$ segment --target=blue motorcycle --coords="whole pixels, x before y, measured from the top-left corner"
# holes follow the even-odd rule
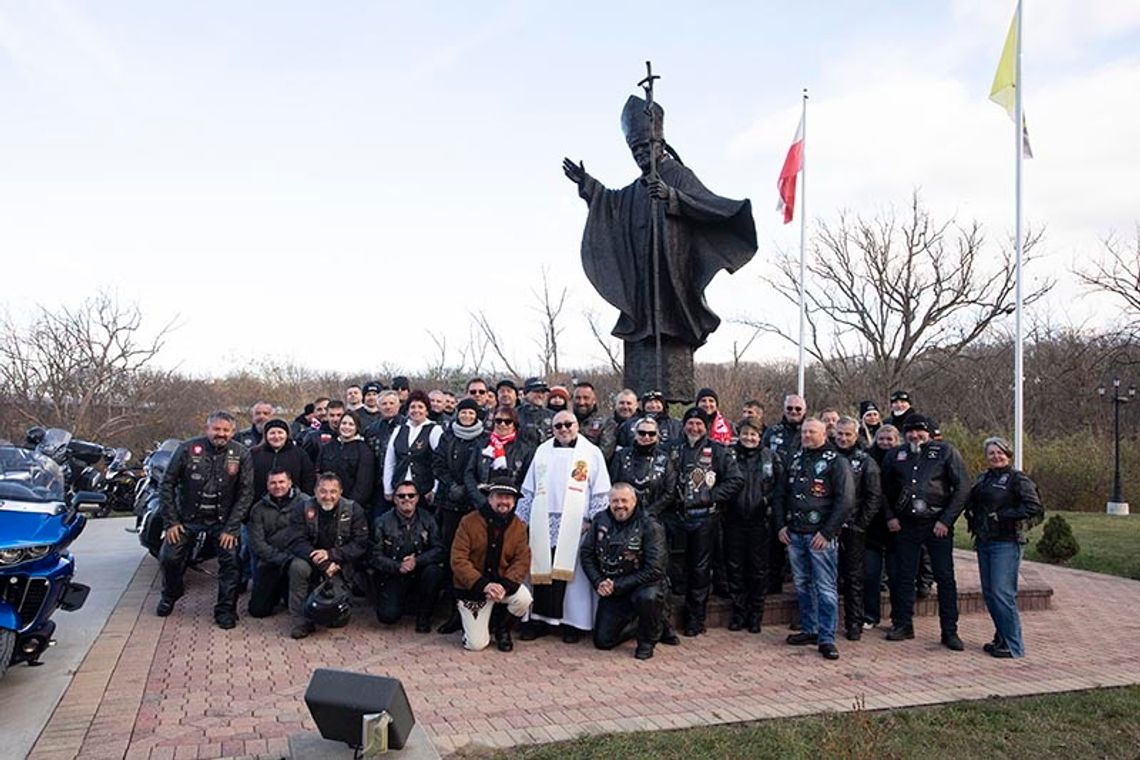
[[[50,619],[57,608],[72,611],[82,608],[90,590],[88,586],[72,582],[76,562],[67,548],[85,529],[85,512],[96,512],[105,507],[105,494],[81,491],[67,496],[64,476],[58,464],[41,453],[0,442],[0,678],[11,664],[26,662],[33,666],[52,643],[56,624]]]

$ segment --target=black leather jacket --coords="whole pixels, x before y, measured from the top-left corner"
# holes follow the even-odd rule
[[[979,476],[971,490],[965,510],[969,529],[978,541],[1016,541],[1023,544],[1027,542],[1028,530],[1041,521],[1044,515],[1044,508],[1039,497],[1035,483],[1021,471],[1009,468],[987,470]]]
[[[771,520],[774,504],[782,498],[784,483],[784,466],[781,458],[770,450],[761,446],[749,448],[737,444],[734,448],[735,457],[743,479],[743,486],[726,506],[726,514],[735,519],[746,521],[757,519]]]
[[[251,449],[263,442],[263,432],[252,426],[239,431],[235,434],[233,439],[247,448]]]
[[[250,547],[258,561],[279,565],[287,564],[294,556],[289,549],[293,539],[291,524],[291,513],[308,497],[294,487],[279,505],[267,494],[254,504],[250,512],[248,523]]]
[[[818,532],[829,540],[834,539],[853,509],[855,497],[855,485],[850,464],[838,451],[830,441],[816,449],[799,449],[793,456],[787,470],[783,503],[774,509],[776,529],[787,527],[790,532],[805,533]]]
[[[396,509],[389,510],[377,519],[374,527],[370,563],[383,575],[397,575],[403,559],[410,555],[416,556],[416,569],[443,562],[444,556],[441,536],[435,520],[422,507],[417,509],[410,519],[403,518]]]
[[[882,507],[882,482],[880,470],[873,457],[857,445],[848,450],[837,449],[850,463],[854,479],[855,489],[855,498],[853,509],[846,522],[846,527],[862,532],[866,531]]]
[[[782,458],[785,466],[789,465],[792,456],[801,446],[801,436],[800,431],[802,423],[792,423],[785,418],[766,429],[762,437],[761,445],[772,450]]]
[[[663,582],[665,575],[668,555],[664,529],[661,524],[637,507],[632,516],[624,522],[618,522],[610,510],[599,513],[593,520],[579,551],[579,562],[594,588],[605,579],[612,579],[614,586],[613,595],[618,596],[629,593],[643,586]]]
[[[519,420],[519,433],[525,441],[535,448],[553,436],[552,422],[555,412],[545,407],[537,406],[528,402],[521,402],[516,409]]]
[[[478,449],[482,436],[467,440],[456,437],[453,427],[448,427],[443,434],[437,447],[433,453],[433,473],[438,485],[434,506],[436,510],[444,509],[464,514],[470,510],[472,502],[466,486],[466,474],[471,458]]]
[[[921,521],[937,519],[950,528],[963,510],[969,495],[967,470],[960,454],[952,445],[944,441],[929,440],[916,453],[906,444],[891,450],[883,459],[883,488],[885,497],[883,508],[887,520],[893,519]]]
[[[611,483],[626,482],[637,491],[637,509],[657,517],[671,510],[676,494],[676,485],[678,456],[676,450],[658,446],[634,447],[617,450],[609,467]]]
[[[197,437],[181,443],[172,456],[159,490],[161,513],[166,526],[188,522],[221,520],[224,524],[224,532],[234,535],[238,533],[251,505],[253,490],[253,468],[249,450],[232,440],[225,446],[217,449],[206,437]]]
[[[605,415],[596,406],[587,416],[580,417],[574,412],[579,422],[579,432],[601,450],[604,458],[608,462],[614,452],[616,444],[617,423],[611,415]]]
[[[730,450],[704,436],[691,445],[683,434],[678,449],[677,501],[683,515],[698,515],[702,513],[711,513],[734,497],[743,486],[744,480],[734,456]]]
[[[493,458],[484,452],[489,443],[489,433],[477,438],[469,462],[465,478],[468,495],[474,509],[479,509],[487,503],[486,495],[479,491],[479,485],[489,483]],[[536,450],[520,437],[516,435],[516,439],[505,447],[507,471],[513,478],[515,487],[520,488]]]
[[[321,507],[315,498],[307,498],[295,504],[290,516],[290,529],[293,534],[290,549],[294,556],[308,560],[313,550],[322,549],[328,552],[330,560],[340,566],[347,573],[354,562],[364,557],[368,549],[369,528],[367,519],[361,505],[342,497],[334,508],[336,512],[336,533],[332,546],[323,546],[319,536],[319,514]]]

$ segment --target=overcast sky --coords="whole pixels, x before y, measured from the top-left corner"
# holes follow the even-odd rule
[[[611,188],[626,185],[637,173],[618,127],[621,106],[653,59],[668,139],[709,188],[724,196],[752,198],[761,250],[736,276],[719,275],[707,293],[725,324],[696,358],[723,361],[748,331],[727,322],[741,314],[783,322],[758,280],[781,250],[798,250],[799,224],[781,225],[774,183],[799,117],[801,87],[808,89],[808,218],[834,219],[840,208],[869,213],[904,204],[915,187],[938,215],[982,220],[994,245],[1008,238],[1013,228],[1012,133],[1007,115],[986,98],[1013,9],[1013,0],[944,0],[924,2],[659,2],[647,19],[647,3],[572,3],[204,2],[5,0],[0,5],[0,232],[5,306],[19,316],[35,305],[72,304],[102,286],[140,304],[150,325],[180,320],[162,358],[198,374],[220,374],[270,354],[345,373],[390,365],[414,371],[434,360],[429,329],[456,347],[468,342],[468,311],[484,310],[511,344],[516,362],[532,370],[537,330],[530,291],[546,266],[554,283],[569,287],[563,364],[581,366],[602,362],[582,315],[593,310],[608,329],[617,318],[582,275],[579,248],[586,208],[558,167],[564,154],[585,161],[587,170]],[[1117,0],[1027,0],[1023,56],[1025,105],[1036,158],[1025,165],[1025,218],[1048,229],[1044,259],[1026,272],[1030,281],[1053,275],[1063,281],[1050,306],[1064,318],[1101,324],[1115,315],[1102,299],[1083,297],[1066,272],[1112,231],[1130,239],[1139,215],[1140,3]],[[769,341],[755,344],[748,359],[793,355],[788,347]]]

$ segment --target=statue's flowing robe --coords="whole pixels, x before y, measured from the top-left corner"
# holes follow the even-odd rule
[[[658,168],[662,180],[676,191],[674,199],[657,203],[661,239],[660,252],[661,335],[682,341],[696,349],[721,322],[705,302],[704,290],[721,268],[733,273],[750,260],[758,248],[750,201],[723,198],[708,191],[691,170],[674,160],[664,159]],[[586,276],[604,299],[622,313],[611,334],[626,341],[635,342],[654,338],[654,292],[651,235],[651,204],[647,187],[641,179],[620,190],[609,190],[590,176],[580,186],[580,194],[590,207],[582,242],[582,259]]]

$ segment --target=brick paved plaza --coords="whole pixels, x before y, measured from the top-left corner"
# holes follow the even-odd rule
[[[383,630],[368,609],[359,608],[352,625],[295,642],[289,639],[287,614],[257,621],[244,615],[236,629],[226,632],[213,626],[214,579],[189,572],[188,592],[171,618],[154,617],[158,589],[157,564],[147,557],[78,671],[30,756],[35,759],[286,757],[288,735],[315,728],[301,699],[312,669],[322,666],[391,675],[403,680],[417,718],[443,756],[471,745],[501,747],[566,739],[585,734],[680,728],[850,709],[858,697],[871,709],[1140,683],[1140,582],[1030,563],[1023,566],[1025,583],[1053,586],[1052,609],[1023,613],[1029,657],[1020,661],[994,660],[980,651],[993,632],[985,611],[963,614],[960,628],[968,651],[955,654],[939,646],[936,617],[916,618],[916,641],[891,644],[874,630],[859,643],[839,642],[842,658],[831,664],[811,649],[785,646],[786,625],[768,625],[762,634],[731,633],[720,627],[677,648],[659,646],[654,660],[635,662],[631,643],[613,652],[598,652],[585,640],[571,647],[551,638],[516,645],[514,654],[463,652],[458,636],[416,635],[408,623]],[[962,591],[978,583],[972,553],[958,551],[956,565]]]

